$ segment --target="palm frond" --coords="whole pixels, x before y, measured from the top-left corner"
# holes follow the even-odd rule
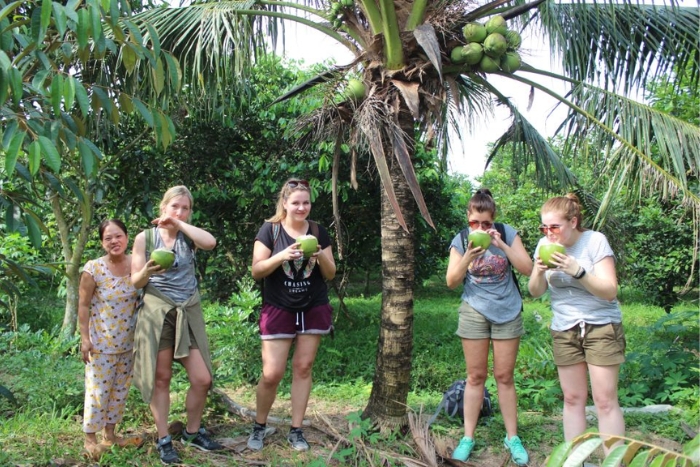
[[[576,178],[562,161],[560,156],[549,143],[519,110],[511,100],[490,83],[485,82],[485,86],[489,88],[494,95],[498,96],[500,102],[509,109],[513,117],[512,124],[496,142],[491,152],[487,158],[487,167],[502,147],[511,143],[518,162],[515,167],[526,167],[532,162],[535,168],[536,183],[547,190],[554,191],[564,188],[574,188],[577,184]]]
[[[700,27],[700,13],[698,8],[683,8],[670,3],[662,6],[645,4],[640,0],[607,0],[592,3],[584,0],[576,0],[572,3],[545,2],[540,8],[542,29],[549,36],[552,49],[562,54],[565,74],[578,81],[599,82],[605,89],[621,89],[626,95],[631,90],[644,87],[649,81],[669,74],[677,64],[679,70],[688,70],[693,86],[697,87],[700,62],[700,51],[698,47],[698,31]]]

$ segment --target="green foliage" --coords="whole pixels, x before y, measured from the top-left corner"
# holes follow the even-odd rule
[[[698,311],[677,312],[661,317],[650,325],[638,326],[626,325],[627,341],[641,344],[630,348],[626,356],[627,362],[621,367],[620,378],[620,400],[622,404],[636,406],[652,403],[665,403],[697,410],[700,394],[697,383],[700,372],[697,357],[700,345],[697,339],[698,331]]]
[[[626,233],[625,255],[622,256],[624,267],[623,279],[631,286],[644,291],[648,303],[660,306],[668,313],[677,302],[680,289],[687,283],[696,284],[700,266],[699,258],[693,258],[693,250],[696,239],[690,220],[686,218],[683,207],[677,202],[665,202],[655,199],[648,199],[640,203],[639,208],[625,217]],[[695,279],[691,278],[691,271]]]
[[[260,359],[260,341],[257,324],[255,320],[261,303],[259,288],[250,276],[245,276],[237,282],[237,292],[232,294],[227,305],[213,304],[205,307],[205,316],[212,355],[214,374],[218,384],[251,384],[256,382],[261,373],[262,367]]]
[[[603,466],[627,465],[631,466],[662,465],[670,465],[682,467],[692,467],[700,464],[700,436],[696,436],[693,440],[684,445],[682,453],[677,453],[658,445],[620,436],[608,435],[605,442],[600,438],[600,433],[588,432],[558,446],[547,460],[546,467],[560,467],[566,465],[581,465],[586,460],[604,443],[611,449],[603,462]]]

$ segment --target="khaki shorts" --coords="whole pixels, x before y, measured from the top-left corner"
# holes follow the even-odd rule
[[[598,366],[606,366],[619,365],[625,361],[626,340],[622,324],[616,323],[597,325],[582,323],[584,327],[577,325],[566,331],[558,331],[550,330],[553,340],[553,349],[554,361],[557,366],[566,366],[584,362]]]
[[[175,347],[175,338],[177,315],[177,310],[173,309],[166,314],[163,324],[158,351]],[[190,348],[198,349],[197,343],[191,328],[189,328]]]
[[[459,315],[458,328],[456,334],[460,337],[466,339],[513,339],[522,336],[525,332],[521,313],[515,319],[509,322],[500,324],[490,322],[476,310],[466,302],[462,301],[459,310]]]

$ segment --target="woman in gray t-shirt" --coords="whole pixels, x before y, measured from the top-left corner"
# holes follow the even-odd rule
[[[468,459],[475,445],[474,436],[484,395],[484,384],[488,374],[489,347],[493,347],[493,373],[497,384],[499,404],[504,421],[506,432],[504,443],[509,450],[513,461],[519,465],[526,465],[530,459],[517,434],[517,399],[514,381],[514,369],[521,336],[524,332],[521,315],[522,301],[512,273],[513,267],[522,274],[529,276],[532,269],[532,262],[515,229],[508,225],[495,226],[496,206],[489,190],[482,188],[476,192],[469,202],[467,211],[469,230],[464,236],[464,245],[459,234],[452,240],[446,279],[448,287],[453,289],[461,285],[463,289],[457,334],[461,339],[467,370],[464,398],[464,424],[465,434],[451,457],[464,462]],[[476,231],[486,232],[490,238],[490,244],[484,249],[468,238],[468,234]]]
[[[570,441],[586,430],[585,408],[588,396],[587,381],[589,374],[594,403],[598,413],[598,432],[623,436],[625,429],[623,415],[619,405],[617,391],[620,364],[624,362],[625,338],[621,322],[621,310],[616,299],[618,285],[613,251],[602,233],[583,229],[580,202],[574,193],[552,198],[541,207],[541,230],[546,236],[539,240],[535,253],[535,267],[529,281],[529,291],[533,297],[539,297],[549,289],[553,314],[551,327],[554,360],[557,367],[564,398],[563,422],[565,440]],[[565,254],[553,253],[549,259],[542,249],[553,242],[565,246]],[[541,249],[550,266],[546,265],[540,257]],[[604,446],[606,454],[612,448]]]

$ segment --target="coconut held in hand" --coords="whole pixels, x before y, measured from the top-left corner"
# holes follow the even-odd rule
[[[480,247],[485,250],[490,246],[491,242],[491,236],[486,232],[476,230],[478,231],[473,231],[469,234],[468,239],[472,244],[472,248]]]
[[[175,254],[172,250],[163,248],[159,248],[151,252],[150,257],[152,260],[162,268],[166,270],[170,268],[173,264],[175,260]]]
[[[539,256],[543,263],[549,268],[554,268],[557,266],[552,263],[552,255],[555,253],[561,253],[562,255],[566,255],[566,251],[564,246],[560,244],[556,243],[542,244],[539,249]]]
[[[296,239],[296,243],[300,243],[300,248],[303,252],[306,259],[310,258],[313,254],[317,252],[318,248],[318,242],[316,237],[312,235],[302,235]]]

